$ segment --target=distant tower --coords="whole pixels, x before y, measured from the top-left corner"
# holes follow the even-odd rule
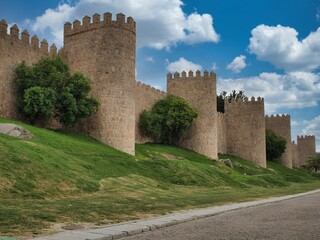
[[[117,14],[116,20],[113,22],[111,13],[105,13],[101,22],[100,15],[94,14],[92,22],[90,17],[85,16],[82,21],[75,20],[72,25],[67,22],[64,27],[64,48],[61,55],[67,60],[72,72],[80,71],[91,79],[91,95],[98,99],[101,105],[99,111],[91,117],[85,123],[81,124],[80,129],[97,139],[113,147],[130,154],[134,154],[135,132],[135,99],[134,99],[136,51],[136,25],[134,21],[131,17],[126,18],[124,14]]]
[[[266,129],[270,129],[276,134],[285,138],[286,140],[286,147],[285,151],[281,156],[280,158],[276,159],[276,161],[285,166],[289,168],[292,168],[293,164],[292,153],[291,130],[291,128],[290,115],[275,115],[277,116],[272,115],[271,117],[267,116],[265,117],[266,125]]]
[[[298,136],[297,138],[297,142],[299,154],[299,160],[300,166],[303,165],[307,164],[308,160],[316,154],[316,145],[315,136],[313,135],[311,136]]]
[[[182,97],[190,103],[190,105],[197,109],[199,114],[189,132],[187,137],[181,144],[181,146],[214,159],[218,159],[217,152],[217,116],[216,93],[216,74],[212,72],[209,75],[209,72],[205,71],[203,76],[201,76],[201,72],[197,71],[195,77],[190,70],[188,78],[186,72],[182,72],[181,76],[176,72],[173,77],[172,74],[168,74],[167,79],[167,93]]]

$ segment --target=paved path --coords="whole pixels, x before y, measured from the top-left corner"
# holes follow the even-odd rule
[[[250,202],[240,203],[181,212],[151,219],[136,221],[94,229],[66,231],[55,235],[37,238],[35,240],[110,240],[122,238],[125,240],[147,240],[152,239],[163,240],[167,239],[176,240],[184,240],[195,239],[199,240],[226,239],[288,239],[292,240],[299,239],[320,239],[320,189],[312,192]]]

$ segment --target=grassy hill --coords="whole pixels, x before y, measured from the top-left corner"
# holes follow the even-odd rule
[[[136,156],[131,156],[107,146],[93,139],[78,133],[53,131],[34,127],[18,122],[0,118],[0,123],[16,123],[26,128],[35,136],[31,139],[18,139],[0,134],[0,236],[29,236],[51,231],[53,226],[59,224],[105,224],[167,213],[176,210],[250,200],[263,197],[295,193],[320,188],[320,181],[315,179],[306,172],[299,169],[290,170],[276,163],[269,162],[266,170],[247,161],[227,155],[220,155],[220,158],[230,158],[235,168],[230,168],[220,161],[213,161],[201,155],[177,147],[154,144],[136,145]]]

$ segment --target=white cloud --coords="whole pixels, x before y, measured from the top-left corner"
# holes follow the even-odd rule
[[[251,54],[256,54],[258,59],[269,62],[278,68],[286,70],[287,72],[296,71],[310,71],[318,69],[320,66],[320,27],[315,32],[311,32],[305,39],[301,40],[298,39],[298,33],[294,28],[286,27],[280,25],[274,26],[259,25],[251,31],[252,36],[250,40],[249,50]]]
[[[227,65],[227,69],[229,69],[236,73],[240,73],[247,65],[245,61],[246,59],[247,58],[243,55],[241,55],[236,57],[235,57],[231,63]]]
[[[172,73],[177,72],[181,73],[183,71],[189,72],[190,70],[194,72],[195,72],[198,70],[202,71],[202,66],[198,64],[192,63],[194,62],[189,61],[182,57],[177,61],[169,63],[171,62],[167,61],[168,64],[167,69],[167,70]]]
[[[145,61],[148,62],[154,63],[155,61],[153,57],[151,56],[147,57],[146,56]]]
[[[303,134],[306,135],[315,135],[316,139],[317,149],[317,151],[320,151],[320,115],[311,120],[307,120],[303,121],[303,125],[305,126],[302,131]]]
[[[60,46],[62,46],[63,32],[63,23],[66,21],[72,21],[76,19],[80,20],[86,15],[92,16],[95,12],[101,14],[108,11],[113,13],[114,15],[120,12],[133,17],[137,23],[137,43],[138,47],[144,47],[146,46],[158,49],[169,48],[179,43],[192,44],[204,42],[218,42],[220,37],[215,31],[213,27],[213,19],[211,15],[194,13],[188,15],[184,13],[182,7],[184,3],[180,0],[160,0],[156,1],[144,0],[79,0],[79,2],[72,6],[69,2],[63,2],[55,9],[47,9],[44,14],[36,18],[31,24],[32,30],[42,32],[46,31],[52,35],[52,39]]]
[[[214,62],[212,65],[211,69],[214,71],[218,70],[219,69],[216,63]]]
[[[286,108],[290,109],[312,107],[317,106],[317,103],[320,99],[320,74],[317,74],[305,72],[292,72],[287,74],[267,73],[262,73],[257,76],[234,79],[230,78],[228,79],[218,78],[218,92],[226,91],[229,92],[234,89],[237,90],[244,90],[246,95],[249,97],[253,96],[257,97],[259,96],[265,98],[266,114],[270,114],[275,112],[280,109]]]

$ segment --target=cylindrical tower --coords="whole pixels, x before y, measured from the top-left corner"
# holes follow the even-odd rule
[[[68,63],[72,72],[80,71],[91,79],[92,94],[100,103],[100,110],[79,126],[80,129],[97,139],[109,145],[127,153],[134,154],[135,132],[135,104],[134,97],[135,75],[136,39],[136,28],[134,20],[130,17],[126,18],[124,14],[117,14],[117,18],[113,22],[111,13],[105,13],[102,22],[99,14],[94,14],[92,22],[90,17],[85,16],[81,22],[77,20],[72,24],[66,23],[64,27],[64,47],[62,55]]]

